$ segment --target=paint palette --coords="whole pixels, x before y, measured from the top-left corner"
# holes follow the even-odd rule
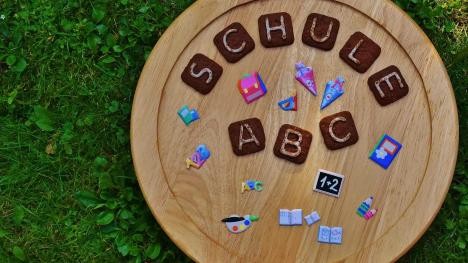
[[[223,1],[199,0],[179,17],[160,39],[145,65],[134,98],[131,127],[132,153],[137,177],[144,196],[158,222],[170,238],[189,256],[199,262],[313,261],[320,262],[354,261],[385,262],[395,260],[411,247],[428,227],[443,201],[452,178],[458,145],[457,113],[451,85],[442,62],[422,31],[390,1],[372,0],[351,1],[345,0]],[[264,137],[259,136],[254,153],[243,155],[234,153],[228,130],[230,124],[255,118],[261,122]],[[368,157],[383,134],[389,134],[403,146],[388,168],[384,169]],[[300,208],[306,213],[317,211],[320,215],[320,223],[291,227],[278,225],[278,210]],[[327,82],[343,76],[345,92],[324,109],[320,109]],[[242,221],[220,223],[228,215],[256,215],[261,218],[245,232],[227,235]],[[300,62],[313,69],[317,96],[297,80],[295,63]],[[185,162],[200,144],[205,144],[211,155],[200,169],[186,169]],[[374,205],[379,210],[369,221],[355,214],[357,207],[367,196],[374,196]],[[266,86],[266,93],[247,104],[237,85],[246,72],[252,77],[246,94],[254,94]],[[317,242],[319,225],[342,228],[342,233],[337,229],[332,245]],[[197,110],[200,118],[187,127],[176,112],[184,105]],[[323,130],[330,140],[346,141],[349,127],[353,127],[353,143],[345,142],[346,147],[325,142],[319,122],[327,116],[336,116],[324,123]],[[277,103],[292,96],[290,90],[297,90],[298,111],[283,111]],[[262,192],[241,193],[241,182],[256,180],[265,183]],[[297,127],[310,133],[307,137],[308,156],[294,156],[302,149],[297,131],[290,127]],[[372,51],[374,62],[363,61],[358,50],[373,45],[363,35],[381,48]],[[319,168],[344,176],[339,189],[331,177],[316,179]],[[313,190],[315,186],[334,193],[339,192],[338,198]],[[282,159],[273,152],[282,126],[285,126],[277,151]],[[268,40],[267,23],[272,29],[270,36],[276,47],[263,45]],[[227,42],[235,56],[219,50]],[[245,51],[236,35],[241,33],[246,39]],[[340,117],[348,120],[353,119],[353,125],[346,126]],[[392,153],[392,146],[386,143],[382,149]],[[312,37],[310,32],[315,20],[316,34]],[[281,26],[281,16],[285,24],[285,40]],[[243,125],[244,136],[252,133]],[[247,151],[250,144],[243,145],[242,152]],[[351,67],[357,60],[364,65]],[[254,76],[256,71],[261,77],[261,81]],[[257,136],[254,125],[249,126]],[[218,45],[213,42],[220,35]],[[245,142],[255,141],[246,137]]]

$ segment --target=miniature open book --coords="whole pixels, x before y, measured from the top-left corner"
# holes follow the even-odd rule
[[[323,226],[323,225],[319,227],[318,236],[318,242],[324,243],[335,244],[341,244],[342,242],[342,227],[333,227]]]
[[[279,218],[279,224],[288,226],[295,225],[302,225],[302,209],[296,209],[292,210],[284,209],[280,209]]]
[[[319,221],[320,219],[320,218],[319,214],[315,211],[314,211],[310,214],[305,216],[304,218],[306,222],[309,226]]]

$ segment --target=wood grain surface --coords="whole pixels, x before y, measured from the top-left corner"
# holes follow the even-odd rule
[[[140,187],[153,214],[168,236],[191,258],[200,262],[334,262],[338,261],[382,262],[395,260],[408,250],[424,233],[440,209],[451,182],[457,156],[458,138],[457,110],[451,84],[442,61],[429,40],[415,23],[391,2],[382,0],[283,0],[257,1],[237,0],[198,0],[173,23],[156,44],[142,72],[134,98],[131,125],[132,154]],[[309,130],[314,136],[308,158],[304,164],[298,165],[273,156],[273,146],[280,126],[287,123]],[[327,150],[319,129],[319,122],[323,117],[346,110],[352,113],[360,138],[355,145],[336,151]],[[265,129],[266,147],[264,151],[240,157],[233,154],[227,130],[230,123],[252,117],[260,118]],[[409,95],[386,107],[380,107],[367,86],[369,76],[390,65],[397,65],[408,83]],[[224,67],[224,73],[211,93],[203,96],[182,82],[180,74],[195,53],[202,53]],[[357,73],[339,58],[338,52],[352,33],[361,31],[382,47],[382,54],[365,74]],[[235,64],[227,63],[213,44],[214,36],[232,22],[240,22],[254,39],[257,47],[251,53]],[[260,44],[257,20],[262,14],[287,11],[292,17],[296,41],[290,46],[267,49]],[[318,13],[337,18],[341,24],[335,46],[331,51],[323,51],[303,44],[300,37],[309,13]],[[385,132],[403,144],[403,148],[388,170],[384,170],[368,159],[369,152]],[[259,71],[268,89],[267,95],[248,106],[237,91],[237,82],[244,73]],[[317,169],[324,169],[345,175],[343,188],[339,199],[312,191]],[[305,213],[319,211],[322,220],[313,226],[279,227],[278,214],[280,208],[292,209],[302,208]],[[256,214],[261,219],[243,234],[229,235],[221,219],[232,214]],[[319,94],[316,98],[294,79],[294,64],[299,61],[314,67]],[[345,78],[345,94],[326,109],[319,111],[325,83],[339,75]],[[343,245],[318,244],[317,239],[318,225],[343,226]],[[207,144],[213,155],[200,170],[185,168],[185,160],[201,142]],[[356,215],[356,207],[370,195],[374,195],[374,205],[380,210],[372,220],[366,221]],[[283,112],[276,103],[286,97],[291,87],[298,90],[299,111]],[[177,114],[177,109],[186,104],[199,111],[201,119],[186,127]],[[264,181],[264,191],[240,193],[241,182],[249,178]]]

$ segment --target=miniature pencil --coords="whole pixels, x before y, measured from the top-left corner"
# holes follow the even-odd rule
[[[371,195],[370,197],[363,201],[360,206],[359,206],[357,210],[357,214],[361,217],[365,217],[364,216],[368,210],[369,210],[371,206],[373,201],[373,197]]]

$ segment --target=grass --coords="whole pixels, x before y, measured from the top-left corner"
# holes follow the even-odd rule
[[[132,166],[128,134],[132,98],[137,79],[147,56],[158,38],[176,17],[191,4],[193,0],[127,0],[105,1],[65,0],[50,1],[44,0],[16,1],[0,1],[0,262],[123,262],[185,262],[189,260],[166,236],[151,215],[137,185]],[[429,230],[410,252],[402,258],[402,262],[466,262],[468,254],[468,136],[467,51],[467,13],[462,4],[464,0],[397,0],[398,4],[408,12],[424,29],[434,43],[446,64],[456,93],[460,120],[460,149],[455,176],[444,206]]]

